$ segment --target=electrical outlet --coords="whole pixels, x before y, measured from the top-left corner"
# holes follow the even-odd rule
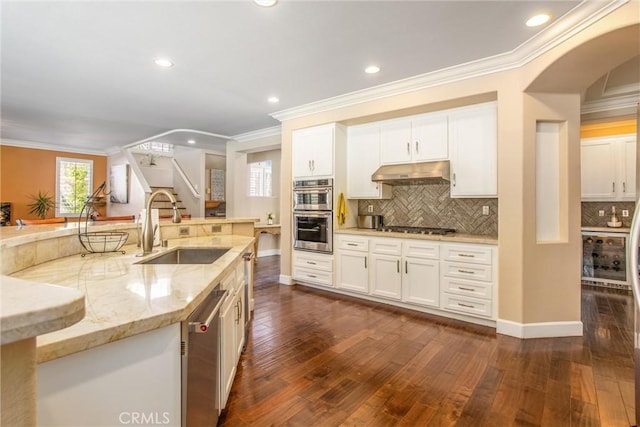
[[[373,213],[374,209],[373,205],[371,204],[370,203],[367,207],[367,212],[369,213]]]
[[[222,228],[221,225],[212,225],[211,228],[211,232],[217,233],[221,232]]]
[[[629,217],[629,210],[622,210],[622,217]]]
[[[179,227],[179,234],[180,236],[184,236],[189,235],[189,227]]]
[[[598,216],[600,217],[604,217],[605,215],[605,211],[603,210],[599,210],[598,212]]]
[[[482,206],[482,215],[489,215],[489,206]]]

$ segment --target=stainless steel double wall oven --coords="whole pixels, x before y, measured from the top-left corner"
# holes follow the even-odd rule
[[[299,180],[293,182],[293,227],[294,249],[304,250],[325,253],[332,253],[333,227],[333,179],[317,179],[315,180]]]

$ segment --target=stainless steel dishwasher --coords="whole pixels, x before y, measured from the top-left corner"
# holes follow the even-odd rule
[[[226,295],[227,290],[219,290],[219,284],[182,324],[182,427],[216,426],[220,412],[218,401],[218,396],[220,388],[219,380],[220,364],[219,345],[220,341],[219,322],[219,312]]]

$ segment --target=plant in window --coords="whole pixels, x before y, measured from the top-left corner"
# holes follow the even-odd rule
[[[272,224],[273,222],[273,214],[272,212],[268,212],[267,215],[267,222],[268,224]]]
[[[49,210],[55,207],[54,197],[50,196],[45,191],[44,195],[40,190],[37,196],[31,195],[28,197],[33,201],[26,206],[30,208],[29,213],[34,214],[40,219],[45,219]]]

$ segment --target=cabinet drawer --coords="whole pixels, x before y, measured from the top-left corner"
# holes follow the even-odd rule
[[[369,238],[352,237],[348,237],[340,236],[338,240],[338,249],[350,250],[355,251],[368,252],[369,248]]]
[[[450,277],[484,281],[489,283],[492,279],[492,267],[489,265],[463,263],[449,262],[443,262],[443,276]]]
[[[430,259],[439,259],[440,253],[440,247],[439,243],[435,242],[405,241],[403,244],[403,256],[408,257]]]
[[[400,256],[402,253],[402,243],[401,241],[383,238],[379,239],[371,239],[370,243],[371,247],[371,252],[378,254],[393,255]]]
[[[333,287],[333,271],[322,271],[311,269],[298,267],[294,267],[293,272],[293,279],[296,280],[324,285],[326,286]]]
[[[317,269],[322,271],[331,272],[333,271],[333,256],[328,256],[324,257],[316,255],[299,254],[296,252],[294,252],[294,267],[308,268],[313,269]]]
[[[467,263],[482,264],[492,264],[492,247],[473,245],[442,245],[442,259],[446,261],[458,261]]]
[[[229,293],[234,293],[236,288],[236,274],[235,270],[234,270],[222,279],[221,284],[221,289],[224,290],[229,290]]]
[[[475,316],[488,317],[492,317],[492,301],[460,296],[444,293],[443,293],[441,298],[442,308],[446,310],[454,311]]]
[[[485,299],[491,299],[492,297],[493,283],[475,281],[448,277],[442,277],[441,290],[446,293]]]

